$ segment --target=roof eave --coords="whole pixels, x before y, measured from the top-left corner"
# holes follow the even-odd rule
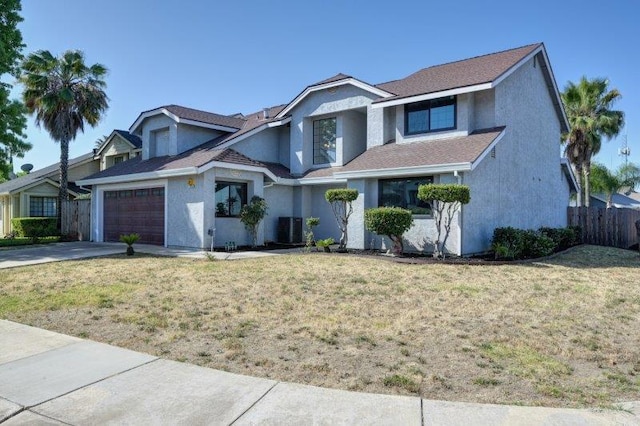
[[[472,162],[461,162],[459,163],[452,163],[432,165],[405,167],[385,169],[372,169],[355,171],[335,172],[334,177],[339,178],[349,179],[358,178],[389,177],[415,176],[426,174],[439,174],[453,172],[469,171],[472,170]]]
[[[162,170],[156,171],[121,175],[90,179],[85,179],[76,181],[76,185],[80,186],[99,185],[103,184],[120,183],[172,177],[194,175],[198,173],[198,167],[187,167],[178,169]]]
[[[396,98],[389,100],[384,100],[374,101],[371,106],[374,108],[381,108],[428,100],[449,96],[452,96],[467,93],[490,89],[493,87],[491,82],[487,82],[470,86],[466,86],[428,93],[408,96],[400,98]]]

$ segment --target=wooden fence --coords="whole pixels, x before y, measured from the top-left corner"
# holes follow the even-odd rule
[[[629,248],[638,242],[638,238],[636,229],[635,222],[640,219],[640,210],[622,208],[574,207],[568,207],[568,224],[571,226],[580,226],[582,234],[582,243],[623,248]]]
[[[77,238],[80,241],[90,241],[90,219],[91,199],[81,199],[79,200],[74,200],[66,201],[62,204],[61,217],[62,215],[61,232],[64,235],[68,235],[75,239]]]

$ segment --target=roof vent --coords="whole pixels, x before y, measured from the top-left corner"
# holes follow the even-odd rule
[[[269,108],[264,108],[263,111],[263,117],[264,119],[268,119],[269,117]]]

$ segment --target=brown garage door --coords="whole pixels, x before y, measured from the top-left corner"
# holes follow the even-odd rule
[[[140,235],[139,243],[164,245],[164,220],[165,200],[164,188],[159,188],[150,188],[129,190],[105,191],[104,196],[104,240],[110,242],[117,242],[122,234],[136,233]]]

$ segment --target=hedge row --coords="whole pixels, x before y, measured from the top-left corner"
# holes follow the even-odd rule
[[[561,251],[580,243],[580,231],[578,227],[558,228],[552,228],[544,227],[537,230],[525,230],[508,227],[503,228],[496,228],[493,235],[492,246],[496,259],[527,259],[547,256],[555,252]]]
[[[12,223],[13,229],[16,233],[18,237],[35,237],[56,236],[60,235],[57,229],[57,218],[39,217],[24,217],[20,218],[13,218]]]

